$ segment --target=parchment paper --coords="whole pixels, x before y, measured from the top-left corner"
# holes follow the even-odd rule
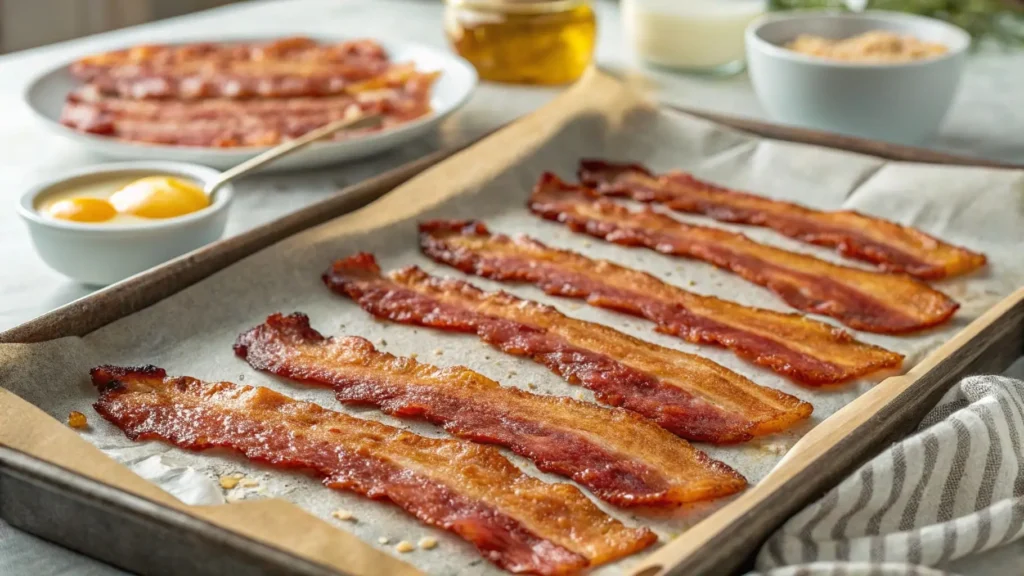
[[[415,263],[439,275],[463,276],[418,254],[415,223],[426,218],[455,217],[482,219],[496,232],[525,232],[545,242],[650,272],[670,283],[752,305],[781,310],[788,308],[768,291],[705,264],[612,245],[578,235],[529,214],[523,204],[537,177],[546,169],[572,180],[579,157],[596,157],[643,162],[658,171],[681,167],[716,182],[821,208],[850,208],[904,222],[989,255],[991,265],[982,273],[936,284],[963,305],[952,321],[938,329],[910,337],[889,337],[858,333],[858,338],[907,354],[906,370],[1024,281],[1024,172],[903,164],[838,151],[763,140],[673,112],[655,110],[610,76],[595,71],[551,105],[428,171],[364,209],[298,235],[254,255],[153,306],[81,338],[68,338],[41,344],[0,346],[0,384],[63,422],[70,409],[88,414],[92,428],[80,435],[122,463],[160,454],[166,465],[194,468],[214,478],[236,473],[254,481],[226,492],[228,502],[278,496],[432,574],[492,574],[500,572],[459,539],[421,524],[392,506],[325,489],[313,478],[253,465],[222,453],[191,454],[156,442],[134,444],[90,409],[95,393],[88,382],[88,368],[98,364],[156,364],[174,374],[268,386],[300,399],[433,436],[442,434],[432,426],[389,418],[374,410],[339,406],[329,391],[297,385],[255,372],[231,353],[235,337],[274,312],[306,312],[321,333],[363,335],[382,349],[440,365],[463,364],[511,386],[536,385],[536,393],[594,397],[535,364],[497,352],[473,337],[376,321],[354,304],[325,290],[319,276],[333,259],[361,251],[375,252],[385,270]],[[476,285],[551,304],[571,316],[599,322],[662,345],[706,356],[761,383],[803,398],[816,407],[812,421],[792,431],[735,447],[700,446],[756,482],[765,476],[802,434],[874,384],[870,379],[829,391],[806,389],[717,348],[693,345],[655,332],[646,321],[547,296],[537,289],[469,278]],[[629,524],[649,524],[664,543],[719,507],[722,501],[668,512],[605,509]],[[726,226],[697,216],[680,219],[740,230],[759,241],[849,264],[829,251],[794,242],[764,229]],[[403,539],[414,542],[427,534],[440,540],[437,548],[398,555],[392,545]],[[567,480],[538,472],[529,461],[510,455],[526,472],[555,482]],[[598,573],[620,573],[638,560],[642,554],[602,569]],[[333,520],[332,511],[350,511],[355,521]],[[0,442],[15,430],[0,423]],[[54,422],[54,434],[68,432]],[[364,554],[356,546],[345,553]]]

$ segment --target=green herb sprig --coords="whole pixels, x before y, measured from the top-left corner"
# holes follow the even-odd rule
[[[1024,47],[1024,0],[868,0],[867,9],[888,10],[913,13],[932,17],[947,21],[963,28],[969,32],[975,40],[993,40],[1005,46]],[[777,10],[808,9],[832,9],[847,10],[845,0],[769,0],[770,9]]]

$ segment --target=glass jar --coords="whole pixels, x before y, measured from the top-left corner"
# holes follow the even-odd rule
[[[766,11],[765,0],[622,0],[621,11],[626,36],[636,55],[645,62],[659,66],[691,72],[714,74],[734,74],[744,68],[744,32],[748,24]]]
[[[564,84],[576,80],[591,63],[596,39],[596,24],[594,12],[586,0],[446,0],[445,29],[454,50],[473,64],[482,79],[491,81],[530,84]]]

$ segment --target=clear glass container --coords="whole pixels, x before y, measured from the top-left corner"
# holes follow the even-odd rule
[[[661,67],[706,74],[734,74],[744,68],[744,31],[748,24],[766,11],[766,0],[621,0],[621,13],[627,40],[638,57],[645,62]]]
[[[596,22],[593,10],[586,0],[446,0],[445,31],[454,50],[473,64],[483,80],[528,84],[564,84],[576,80],[591,63],[596,39]]]

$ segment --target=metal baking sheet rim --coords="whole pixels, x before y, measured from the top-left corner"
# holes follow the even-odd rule
[[[340,573],[179,511],[4,446],[0,444],[0,515],[13,525],[99,559],[146,574],[180,573],[149,563],[132,561],[139,548],[109,545],[113,542],[159,542],[163,549],[196,559],[195,573],[223,573],[221,569],[259,566],[266,574],[336,574]],[[355,210],[383,196],[393,188],[471,144],[436,153],[353,186],[328,199],[232,238],[220,241],[1,333],[0,342],[36,342],[64,336],[82,335],[131,314],[177,292],[244,257],[303,230]],[[1002,326],[1001,334],[1013,330],[1018,335],[1011,345],[1018,356],[1024,349],[1024,290],[1017,291],[992,308],[904,376],[894,376],[876,387],[883,390],[891,380],[912,378],[901,391],[878,408],[917,407],[921,415],[930,406],[919,388],[945,389],[969,371],[972,362],[982,361],[996,339],[989,333]],[[718,573],[728,563],[738,566],[744,559],[708,562],[710,558],[730,555],[720,550],[701,559],[694,552],[679,555],[678,561],[664,562],[655,554],[636,569],[636,575]],[[847,138],[836,140],[838,148],[905,160],[968,165],[992,165],[983,161]],[[108,518],[133,519],[136,523],[112,522],[102,540],[106,548],[76,541],[74,534],[57,525],[98,513]],[[818,146],[827,135],[796,130],[790,135],[785,127],[713,116],[718,122],[755,133],[761,129],[777,139],[804,141],[810,136]],[[688,539],[699,534],[709,541],[724,528],[711,525],[733,506],[728,506],[687,532]],[[31,515],[11,504],[11,493],[26,490],[41,495]],[[849,461],[859,463],[887,438],[882,434]],[[962,370],[949,371],[948,360],[959,357],[957,353],[972,355]],[[989,369],[1004,369],[1014,358],[990,360]],[[907,422],[882,422],[882,427],[894,429]],[[853,407],[871,399],[867,394],[847,406]],[[844,411],[815,427],[821,430]],[[752,509],[742,515],[748,520],[756,515]],[[164,529],[160,540],[151,536]],[[849,438],[834,441],[832,448]],[[139,528],[150,530],[145,537]],[[244,563],[245,557],[257,565]]]
[[[178,574],[199,568],[199,573],[239,573],[254,574],[252,565],[240,561],[235,556],[242,554],[271,570],[260,573],[275,574],[282,570],[304,576],[337,575],[335,571],[283,550],[276,549],[244,536],[218,527],[202,519],[90,478],[6,446],[0,445],[0,516],[13,526],[97,559],[142,573]],[[161,554],[177,559],[171,564],[152,562],[145,541],[160,541]],[[152,537],[154,532],[162,533],[159,539]],[[106,546],[95,546],[99,540]],[[96,530],[105,525],[108,530]]]

